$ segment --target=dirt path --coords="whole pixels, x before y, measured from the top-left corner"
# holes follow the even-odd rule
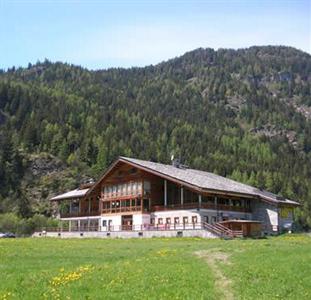
[[[206,250],[202,251],[198,251],[194,254],[203,259],[206,261],[209,266],[214,274],[215,278],[215,282],[216,292],[221,295],[220,299],[227,300],[233,300],[234,298],[233,293],[231,287],[231,280],[226,277],[222,272],[219,267],[218,262],[221,262],[226,264],[230,264],[229,257],[229,255],[225,253],[217,251],[218,250]]]

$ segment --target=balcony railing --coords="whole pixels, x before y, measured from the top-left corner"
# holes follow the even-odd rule
[[[103,208],[102,211],[103,214],[115,213],[130,212],[136,212],[138,211],[147,212],[150,210],[148,209],[144,209],[140,206],[129,206],[127,207],[121,207],[107,208]]]
[[[142,190],[137,190],[137,191],[129,193],[125,192],[119,192],[103,194],[102,198],[104,201],[108,200],[112,200],[116,199],[119,200],[124,199],[128,199],[137,198],[142,196]]]
[[[76,212],[62,213],[61,211],[60,216],[61,218],[65,218],[82,217],[94,216],[98,216],[100,215],[100,211],[98,210],[94,211],[87,212],[89,211],[83,212]]]
[[[190,209],[195,209],[199,208],[203,209],[220,210],[230,211],[243,212],[251,212],[250,209],[242,207],[237,206],[233,206],[220,204],[216,205],[212,203],[200,203],[196,202],[194,203],[175,204],[171,204],[166,206],[154,206],[152,207],[152,211],[164,211],[169,210]]]

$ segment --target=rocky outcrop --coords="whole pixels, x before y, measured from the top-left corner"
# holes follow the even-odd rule
[[[288,141],[294,148],[298,148],[298,143],[296,137],[296,132],[294,131],[279,128],[276,126],[271,124],[267,124],[262,126],[250,129],[251,133],[259,135],[263,135],[270,138],[279,137],[285,137]]]

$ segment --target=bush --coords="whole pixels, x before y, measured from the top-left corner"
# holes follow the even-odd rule
[[[18,228],[19,222],[20,221],[17,215],[16,215],[12,213],[6,213],[4,214],[0,214],[0,232],[12,232],[16,233]]]
[[[30,235],[36,231],[40,231],[45,228],[52,227],[57,227],[59,222],[56,219],[48,218],[45,216],[37,214],[30,218],[20,218],[16,215],[12,213],[8,213],[4,214],[0,214],[0,232],[12,232],[18,235]]]

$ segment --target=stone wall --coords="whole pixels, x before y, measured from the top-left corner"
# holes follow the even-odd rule
[[[167,230],[155,231],[152,230],[148,231],[127,231],[105,232],[63,232],[59,233],[55,232],[45,232],[47,233],[38,232],[34,233],[32,237],[39,237],[43,238],[47,237],[52,238],[137,238],[170,237],[190,237],[213,238],[217,238],[216,235],[206,230]]]
[[[276,205],[269,204],[269,203],[257,200],[255,200],[251,202],[252,208],[251,206],[252,212],[252,219],[258,221],[262,222],[264,229],[263,227],[264,232],[270,234],[274,234],[278,233],[279,222],[278,219],[278,209]]]

